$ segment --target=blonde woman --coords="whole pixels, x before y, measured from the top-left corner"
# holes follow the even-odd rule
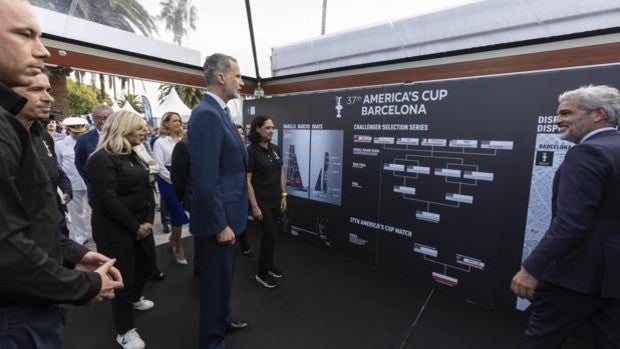
[[[116,341],[124,348],[145,348],[144,342],[140,337],[134,325],[133,310],[143,311],[154,307],[154,302],[142,298],[142,291],[148,277],[153,270],[155,253],[152,226],[154,215],[154,201],[152,185],[149,179],[149,168],[132,150],[134,146],[141,144],[145,136],[143,119],[134,112],[120,111],[112,114],[103,126],[101,136],[96,150],[87,160],[85,170],[92,192],[92,226],[93,236],[99,251],[117,260],[116,265],[125,280],[125,287],[117,292],[112,304],[113,317],[117,333]]]
[[[179,200],[172,184],[170,172],[171,167],[172,153],[175,145],[183,138],[184,132],[182,126],[182,121],[180,115],[174,112],[166,112],[161,119],[159,133],[159,137],[155,142],[153,146],[153,155],[160,168],[157,178],[158,187],[170,215],[171,230],[170,241],[176,265],[186,266],[188,264],[181,241],[182,225],[189,223],[188,218],[182,205]]]

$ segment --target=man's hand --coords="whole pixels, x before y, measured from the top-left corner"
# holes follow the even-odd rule
[[[63,202],[64,204],[68,204],[72,199],[72,197],[68,194],[63,194]]]
[[[84,255],[80,261],[76,264],[75,269],[81,271],[87,271],[92,272],[94,271],[108,261],[112,259],[100,253],[92,251],[89,251]],[[120,277],[120,274],[116,268],[112,267],[112,272],[115,276],[117,273]]]
[[[534,298],[535,291],[538,284],[538,280],[532,275],[528,272],[521,266],[521,270],[515,274],[512,280],[511,284],[511,288],[514,293],[520,297],[525,298],[531,300]]]
[[[115,289],[123,288],[124,286],[121,274],[113,265],[116,261],[116,259],[110,259],[94,271],[101,276],[101,288],[97,296],[94,297],[91,301],[92,304],[97,303],[105,299],[113,299],[115,296]]]
[[[234,245],[236,240],[235,241],[235,236],[233,231],[232,230],[229,226],[226,226],[225,228],[216,235],[216,239],[218,243],[218,244],[225,245]]]

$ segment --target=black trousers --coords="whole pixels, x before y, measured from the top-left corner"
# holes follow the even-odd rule
[[[269,271],[274,265],[273,261],[275,252],[275,241],[277,233],[277,219],[280,214],[280,209],[277,205],[275,208],[265,208],[261,207],[263,218],[262,220],[257,221],[260,227],[262,234],[259,259],[258,272],[258,276],[266,276]]]
[[[246,251],[250,250],[250,246],[247,235],[247,228],[246,231],[239,235],[237,241],[238,239],[240,250],[242,251]]]
[[[605,298],[598,296],[582,294],[543,282],[536,290],[535,298],[532,303],[532,310],[526,334],[526,341],[524,347],[530,349],[540,348],[548,349],[559,348],[574,331],[583,324],[589,324],[596,331],[595,335],[598,341],[597,348],[620,348],[620,299]]]
[[[132,303],[136,301],[141,297],[143,290],[145,284],[153,270],[155,256],[153,235],[149,234],[146,238],[134,241],[133,245],[115,245],[117,244],[98,245],[99,252],[111,258],[118,259],[114,265],[120,272],[124,280],[125,287],[115,292],[116,296],[111,302],[114,324],[118,334],[123,334],[135,327],[134,323]]]
[[[60,349],[64,348],[64,332],[66,312],[65,306],[61,305],[42,306],[26,305],[15,306],[0,308],[0,348],[7,349]]]

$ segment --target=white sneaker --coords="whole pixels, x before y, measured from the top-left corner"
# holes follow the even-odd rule
[[[150,300],[145,299],[144,297],[140,297],[139,301],[131,303],[134,310],[143,311],[152,309],[154,306],[154,302]]]
[[[145,348],[145,343],[140,337],[138,333],[135,328],[128,330],[124,335],[117,335],[116,339],[117,343],[125,349],[141,349]]]

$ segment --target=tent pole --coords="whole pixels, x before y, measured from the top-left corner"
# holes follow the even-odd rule
[[[247,13],[247,18],[249,27],[251,43],[252,45],[252,50],[256,75],[259,84],[260,84],[262,80],[260,76],[257,58],[255,40],[253,26],[251,10],[250,6],[250,2],[249,0],[245,0],[246,9]]]

